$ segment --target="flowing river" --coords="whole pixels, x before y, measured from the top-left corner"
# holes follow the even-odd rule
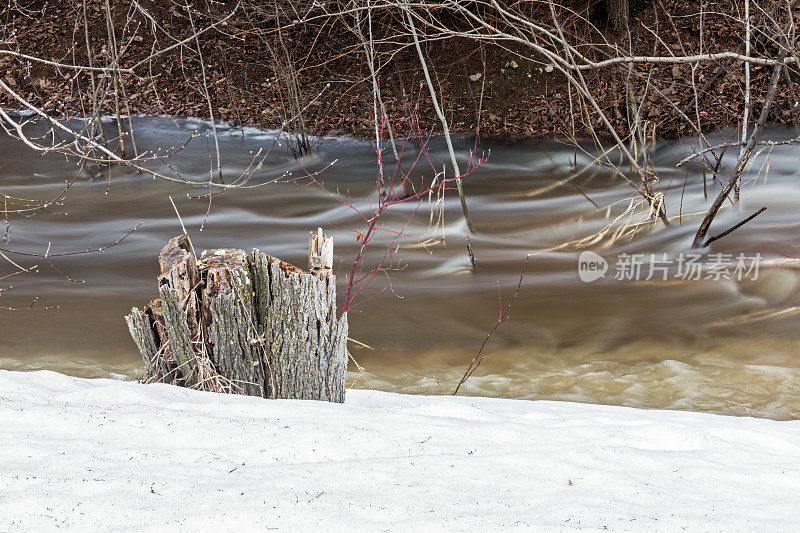
[[[630,223],[642,218],[629,207],[633,189],[566,145],[517,142],[481,145],[489,159],[463,181],[476,231],[470,238],[478,268],[472,268],[464,236],[468,234],[455,191],[442,202],[409,202],[386,212],[382,227],[414,236],[391,245],[404,268],[390,273],[391,287],[381,275],[362,294],[365,298],[384,291],[351,310],[350,352],[366,373],[350,364],[350,384],[406,393],[439,394],[452,391],[518,285],[527,254],[532,253],[518,298],[483,350],[484,361],[460,393],[531,399],[550,399],[656,408],[686,409],[781,419],[800,419],[800,279],[796,270],[771,266],[768,261],[800,255],[800,147],[780,146],[761,152],[745,175],[740,206],[723,209],[708,235],[715,235],[763,206],[768,211],[703,251],[706,266],[697,279],[682,278],[680,266],[704,211],[720,188],[707,177],[707,201],[700,166],[675,167],[697,142],[693,140],[658,144],[653,162],[673,225],[646,223],[633,235]],[[38,297],[33,310],[0,311],[0,368],[22,370],[48,369],[84,377],[136,377],[141,362],[122,318],[132,306],[141,306],[156,296],[157,254],[167,240],[183,231],[169,199],[171,194],[196,250],[221,247],[256,248],[305,267],[308,231],[321,226],[334,237],[340,298],[365,224],[355,211],[306,181],[269,183],[277,177],[320,171],[318,179],[365,213],[375,204],[376,153],[373,144],[349,139],[326,139],[300,165],[269,133],[219,126],[223,178],[230,183],[268,150],[270,155],[247,183],[261,187],[228,191],[209,202],[186,197],[207,192],[118,167],[109,175],[84,171],[54,213],[10,217],[9,249],[36,253],[78,251],[113,243],[143,221],[137,232],[102,252],[47,259],[13,255],[9,258],[34,271],[0,281],[0,307],[26,308]],[[8,196],[45,199],[57,194],[78,170],[76,163],[55,155],[42,156],[8,137],[0,135],[0,192]],[[167,162],[191,181],[207,180],[214,143],[206,141],[206,122],[142,116],[133,122],[139,151],[181,147],[195,130],[203,132]],[[594,251],[609,265],[604,277],[587,283],[579,278],[578,259],[583,248]],[[739,280],[732,263],[723,276],[712,272],[713,253],[734,264],[741,253],[748,258],[749,275]],[[620,215],[613,228],[628,224],[628,232],[613,240],[609,231],[585,248],[558,246],[602,231]],[[389,247],[393,234],[383,231],[370,243],[369,266]],[[441,139],[430,143],[430,158],[440,171],[447,160]],[[434,171],[427,159],[413,168],[415,176],[430,180]],[[635,277],[624,265],[632,257],[642,261],[639,279],[615,279]],[[465,168],[472,141],[462,138],[456,145]],[[770,129],[766,137],[785,140],[795,135],[791,130]],[[410,147],[403,157],[404,170],[410,170],[418,153]],[[431,206],[443,209],[443,224],[431,223]],[[726,177],[734,161],[733,148],[720,167]],[[557,187],[552,185],[588,165],[584,174]],[[670,267],[650,272],[652,256]],[[756,274],[752,268],[757,253],[766,261]],[[395,163],[388,147],[383,158],[390,171]],[[3,260],[0,277],[16,269]],[[711,142],[725,142],[725,135],[715,135]],[[163,163],[150,165],[168,173]]]

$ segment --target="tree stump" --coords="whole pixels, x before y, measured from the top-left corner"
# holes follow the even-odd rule
[[[196,288],[199,282],[199,278],[196,261],[187,235],[172,238],[159,255],[159,262],[162,272],[158,279],[158,286],[163,320],[165,324],[166,334],[164,340],[168,342],[172,358],[187,386],[196,386],[201,380],[198,361],[195,355],[198,345],[198,299]]]
[[[142,310],[134,307],[126,319],[132,337],[145,363],[145,379],[206,390],[275,398],[311,399],[344,402],[348,324],[346,313],[337,319],[335,277],[332,272],[333,242],[319,230],[309,236],[309,272],[305,271],[256,249],[248,256],[242,249],[205,250],[197,261],[187,235],[171,239],[158,256],[162,273],[158,278],[159,297]]]

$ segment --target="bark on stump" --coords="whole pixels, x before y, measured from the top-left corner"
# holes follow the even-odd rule
[[[319,230],[309,236],[309,272],[255,249],[250,256],[238,249],[206,250],[197,261],[187,235],[171,239],[158,256],[162,272],[158,279],[159,297],[142,310],[134,307],[125,320],[145,363],[145,380],[170,383],[199,389],[275,398],[312,399],[343,402],[347,357],[348,316],[336,317],[335,277],[332,272],[333,242]]]

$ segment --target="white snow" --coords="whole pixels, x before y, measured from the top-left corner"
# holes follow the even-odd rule
[[[0,371],[0,531],[103,530],[238,531],[275,529],[294,531],[564,530],[661,531],[787,531],[796,528],[800,517],[800,423],[671,411],[659,411],[561,402],[414,396],[351,390],[344,405],[298,401],[275,401],[198,392],[164,385],[147,385],[103,379],[84,380],[53,373]]]

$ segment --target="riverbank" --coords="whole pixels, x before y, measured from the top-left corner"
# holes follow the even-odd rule
[[[102,113],[142,113],[220,119],[239,124],[278,129],[289,119],[289,129],[320,135],[349,135],[374,139],[372,96],[373,85],[362,47],[346,17],[309,16],[315,23],[295,21],[283,30],[286,58],[275,42],[274,18],[250,2],[240,3],[225,24],[203,34],[202,41],[178,46],[148,62],[147,56],[191,36],[190,22],[198,27],[213,25],[232,12],[230,1],[190,20],[184,11],[171,4],[145,3],[136,8],[124,3],[112,7],[124,68],[146,61],[133,75],[121,77],[122,100],[108,95],[98,100]],[[512,42],[490,45],[460,37],[426,41],[425,53],[452,131],[492,138],[546,139],[589,136],[593,127],[600,137],[610,136],[598,114],[589,105],[585,114],[579,109],[584,97],[536,53]],[[638,65],[630,72],[622,65],[583,72],[588,90],[619,134],[628,135],[632,105],[656,136],[667,138],[696,134],[687,117],[705,132],[739,125],[745,105],[742,62],[722,60],[699,64],[693,72],[688,65]],[[634,55],[671,55],[703,50],[715,52],[740,50],[742,30],[737,23],[738,7],[728,2],[709,2],[705,21],[698,23],[695,3],[674,0],[638,6],[632,14],[630,43],[625,36],[608,33],[603,17],[587,10],[586,2],[565,2],[565,14],[574,9],[567,22],[574,33],[588,32],[588,39],[608,39],[604,44],[584,44],[586,50],[626,48]],[[52,61],[100,65],[109,64],[104,2],[97,0],[79,3],[55,0],[41,9],[11,18],[4,29],[20,52]],[[409,110],[417,105],[422,129],[442,130],[423,84],[420,60],[408,38],[389,17],[376,22],[378,82],[386,110],[399,136],[406,135]],[[91,85],[103,83],[103,77],[54,71],[49,65],[0,55],[0,77],[23,97],[57,115],[87,115],[93,110]],[[787,83],[779,86],[770,123],[792,124],[792,95]],[[752,116],[757,117],[771,70],[756,64],[752,70]],[[532,20],[550,20],[548,4],[532,5]],[[17,109],[20,103],[4,92],[0,96],[1,106]],[[666,24],[664,8],[672,18]]]
[[[87,530],[239,529],[243,527],[312,530],[323,524],[332,531],[359,529],[538,530],[691,531],[790,530],[800,517],[794,496],[800,488],[800,423],[557,402],[396,395],[369,391],[349,391],[345,405],[296,401],[267,401],[257,398],[204,393],[163,385],[72,378],[57,373],[0,371],[0,487],[0,526],[4,531]]]

